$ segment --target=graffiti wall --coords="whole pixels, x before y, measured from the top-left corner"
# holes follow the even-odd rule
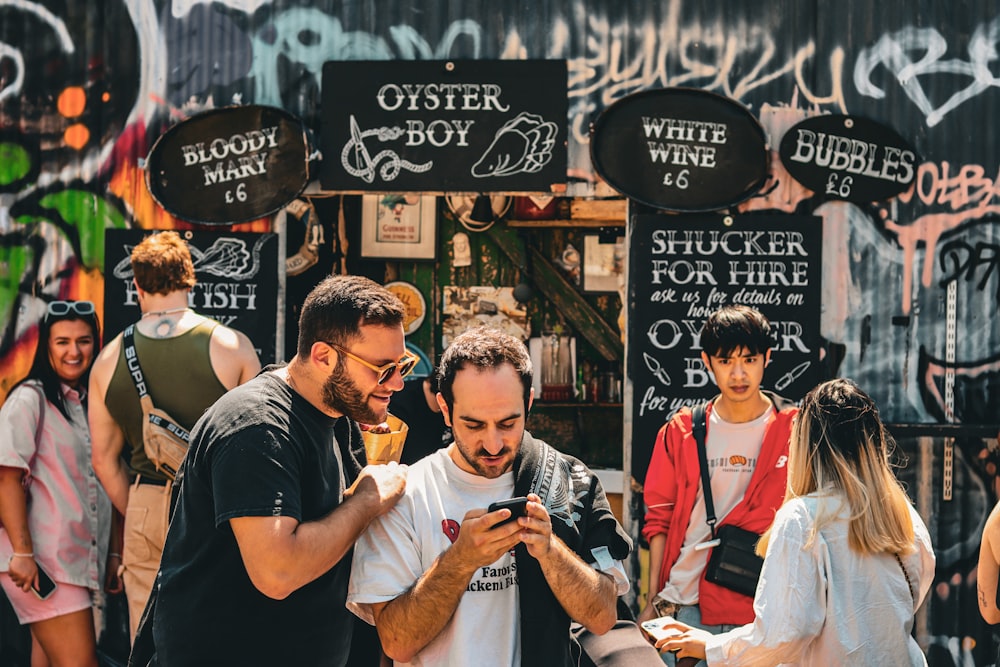
[[[821,324],[828,373],[853,377],[877,398],[887,422],[925,429],[902,438],[913,495],[932,528],[939,556],[938,583],[922,624],[932,665],[990,665],[990,634],[976,614],[974,570],[982,522],[997,498],[997,434],[1000,398],[1000,136],[993,126],[1000,113],[1000,8],[989,0],[848,0],[843,3],[735,0],[723,4],[680,0],[637,2],[565,0],[495,0],[491,2],[422,2],[399,0],[0,0],[0,397],[26,372],[34,348],[37,322],[48,300],[89,297],[103,310],[104,229],[188,228],[155,205],[143,182],[143,161],[151,145],[165,129],[197,112],[224,105],[250,103],[278,106],[300,117],[313,135],[312,174],[318,174],[323,62],[368,59],[566,59],[568,67],[568,192],[585,197],[598,191],[587,142],[590,123],[612,102],[631,92],[680,85],[713,91],[741,102],[760,120],[774,149],[787,128],[806,117],[832,112],[866,116],[888,125],[913,144],[922,159],[914,189],[890,201],[861,206],[825,198],[794,183],[774,156],[768,186],[739,209],[823,217]],[[237,231],[270,231],[270,220],[237,226]]]

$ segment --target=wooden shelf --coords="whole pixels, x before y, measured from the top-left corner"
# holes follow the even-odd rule
[[[592,228],[611,227],[624,227],[625,223],[624,219],[568,219],[543,220],[516,220],[510,219],[505,222],[511,227],[528,227],[533,228],[556,227]]]

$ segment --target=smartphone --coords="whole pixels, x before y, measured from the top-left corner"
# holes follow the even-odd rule
[[[641,627],[645,634],[654,640],[654,642],[664,639],[684,634],[681,630],[674,628],[667,629],[662,626],[666,623],[674,621],[673,617],[665,616],[643,622]]]
[[[45,571],[39,566],[37,567],[38,575],[38,583],[37,588],[33,583],[32,588],[33,593],[41,600],[45,600],[55,592],[57,585]]]
[[[522,496],[495,502],[488,507],[488,512],[493,512],[500,509],[506,508],[511,511],[511,516],[507,519],[495,525],[494,528],[501,526],[513,521],[519,517],[526,516],[526,506],[528,499]]]

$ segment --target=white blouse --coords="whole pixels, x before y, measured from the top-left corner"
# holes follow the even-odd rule
[[[707,665],[927,665],[925,656],[911,635],[914,614],[931,587],[936,562],[927,528],[914,509],[910,508],[915,534],[913,553],[900,557],[914,589],[912,596],[900,565],[892,554],[862,555],[848,548],[847,502],[838,495],[812,494],[786,502],[777,513],[754,601],[756,621],[706,640]],[[820,528],[813,542],[806,547],[820,503],[839,516]]]
[[[79,393],[65,384],[60,386],[70,421],[43,396],[40,382],[29,381],[13,390],[0,410],[0,465],[28,471],[28,525],[36,561],[54,580],[97,590],[103,587],[103,572],[108,551],[111,520],[111,504],[91,465],[91,442],[86,412]],[[7,532],[0,526],[0,572],[6,572],[12,548]],[[44,425],[36,440],[40,404],[45,411]]]

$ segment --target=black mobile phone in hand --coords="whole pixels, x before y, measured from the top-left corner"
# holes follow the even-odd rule
[[[40,566],[37,567],[38,575],[38,583],[37,588],[33,583],[32,588],[33,593],[41,600],[45,600],[55,592],[57,584],[51,578]]]
[[[493,512],[505,508],[511,510],[511,516],[495,525],[494,528],[504,525],[518,518],[526,515],[526,505],[528,501],[527,497],[521,496],[499,501],[492,503],[488,508],[488,512]]]

